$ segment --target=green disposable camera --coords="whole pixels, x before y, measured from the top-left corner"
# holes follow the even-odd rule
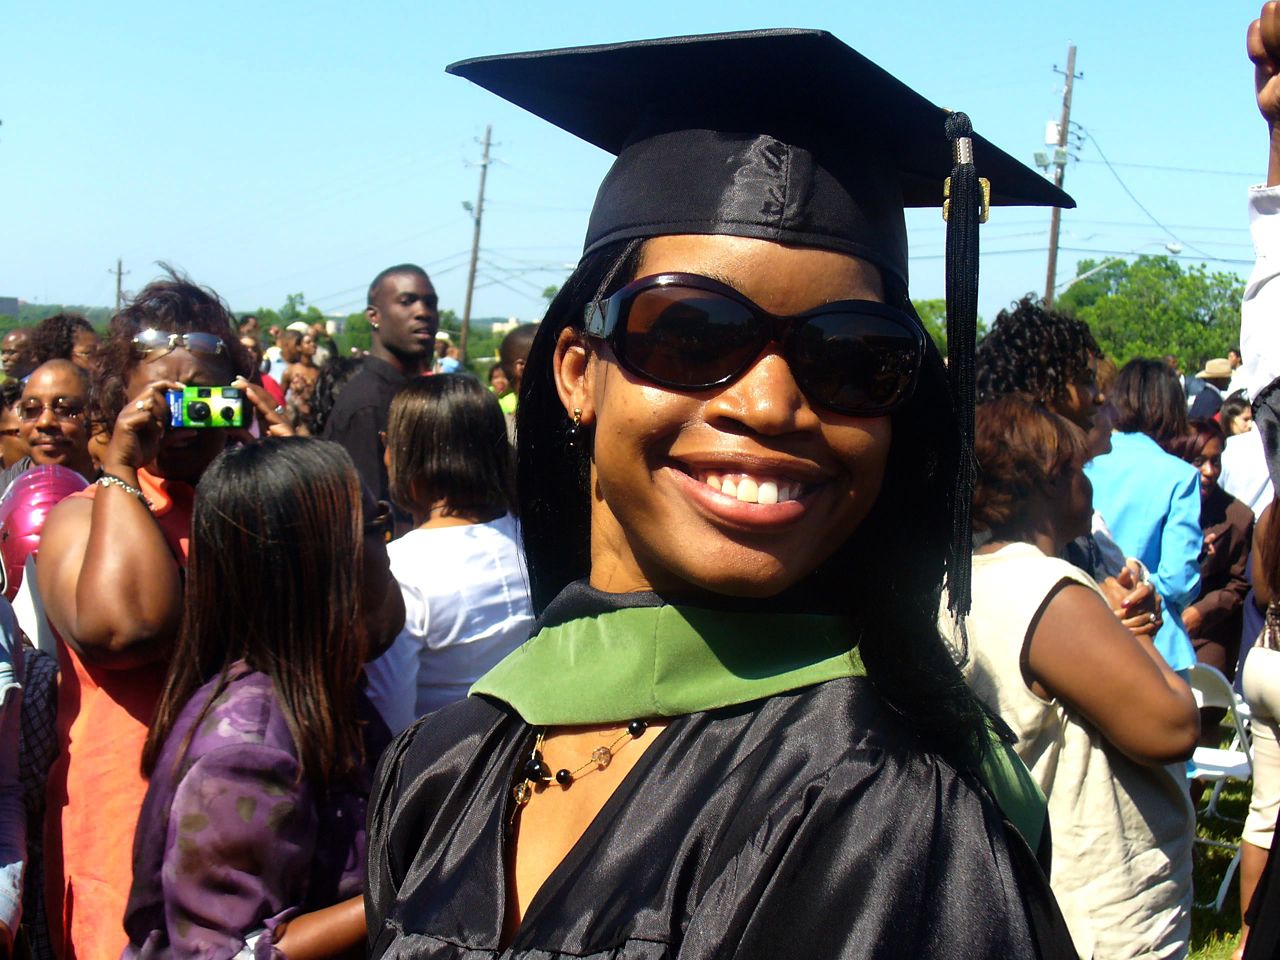
[[[238,428],[244,426],[244,395],[241,389],[229,386],[218,387],[186,386],[181,390],[170,390],[166,392],[170,413],[170,426],[176,428]]]

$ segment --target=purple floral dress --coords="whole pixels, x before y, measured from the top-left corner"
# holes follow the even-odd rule
[[[196,730],[191,728],[216,684],[204,685],[184,707],[162,750],[139,817],[133,852],[134,880],[123,923],[130,939],[124,958],[178,957],[231,958],[244,949],[248,938],[257,957],[280,956],[274,945],[274,930],[281,921],[364,892],[365,816],[372,769],[390,735],[362,694],[359,705],[366,743],[366,766],[357,783],[320,791],[303,778],[295,746],[269,678],[241,663],[233,667],[229,682]]]

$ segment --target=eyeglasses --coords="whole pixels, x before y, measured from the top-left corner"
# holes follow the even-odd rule
[[[624,369],[657,385],[680,391],[700,391],[730,383],[747,372],[768,344],[776,342],[799,387],[814,404],[845,415],[876,416],[890,413],[913,395],[925,349],[923,330],[907,313],[876,301],[846,300],[827,304],[788,318],[768,313],[732,287],[700,275],[669,273],[641,278],[587,308],[585,332],[605,340]]]
[[[85,404],[81,401],[56,396],[49,405],[34,397],[23,400],[16,406],[20,421],[27,423],[38,421],[48,409],[54,416],[60,422],[80,422],[85,414]]]
[[[146,327],[131,339],[135,356],[139,359],[155,359],[180,348],[196,353],[214,356],[223,354],[226,348],[221,338],[213,334],[199,332],[173,333]]]
[[[391,504],[384,500],[375,501],[375,507],[372,515],[364,521],[363,529],[366,536],[371,535],[378,535],[386,542],[391,542],[394,525],[394,519]]]

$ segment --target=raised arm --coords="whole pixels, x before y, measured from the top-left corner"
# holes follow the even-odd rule
[[[1280,185],[1280,2],[1272,0],[1262,7],[1260,17],[1250,25],[1247,36],[1248,53],[1255,66],[1255,83],[1258,107],[1268,125],[1269,139],[1268,186]]]
[[[42,533],[38,580],[50,619],[62,638],[88,662],[111,668],[129,668],[165,655],[175,635],[181,614],[181,587],[178,567],[160,527],[147,505],[124,485],[138,489],[138,469],[154,459],[163,430],[162,422],[167,407],[163,391],[182,385],[158,380],[127,404],[118,417],[103,462],[104,472],[120,482],[99,487],[93,500],[69,498],[52,511]]]
[[[1256,103],[1267,125],[1269,142],[1266,187],[1249,191],[1250,227],[1257,260],[1246,284],[1242,305],[1240,341],[1246,386],[1252,398],[1280,373],[1280,322],[1277,317],[1280,306],[1280,284],[1275,282],[1280,273],[1280,195],[1272,188],[1280,185],[1280,3],[1272,1],[1264,4],[1259,18],[1250,25],[1247,36],[1247,49],[1255,69]]]

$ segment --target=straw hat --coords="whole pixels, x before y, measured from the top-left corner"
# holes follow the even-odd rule
[[[1204,368],[1195,375],[1198,379],[1231,379],[1233,372],[1229,360],[1225,358],[1215,358],[1207,361]]]

